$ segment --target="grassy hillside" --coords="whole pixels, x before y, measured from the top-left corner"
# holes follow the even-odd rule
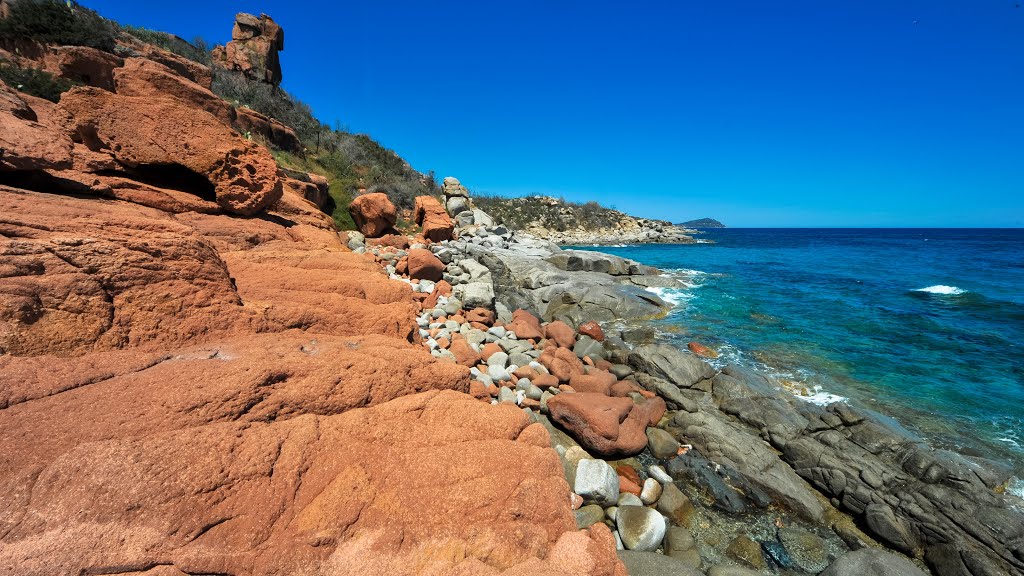
[[[474,204],[513,229],[525,230],[531,227],[540,227],[559,232],[578,229],[593,230],[612,227],[618,222],[629,216],[619,211],[602,206],[596,202],[577,203],[545,196],[532,196],[516,198],[510,198],[494,196],[473,196]]]
[[[306,148],[304,153],[294,154],[272,149],[282,167],[313,172],[326,177],[331,182],[330,193],[335,205],[329,207],[335,223],[342,229],[354,228],[346,209],[352,198],[361,190],[386,193],[400,209],[412,209],[414,198],[420,195],[438,195],[440,190],[432,173],[422,174],[414,169],[392,150],[386,148],[365,134],[356,134],[321,123],[308,106],[279,87],[252,80],[239,73],[212,66],[212,91],[237,107],[244,106],[271,117],[294,129]],[[199,37],[191,42],[163,32],[121,25],[77,4],[58,0],[19,0],[12,4],[10,18],[0,20],[0,41],[31,40],[55,44],[88,46],[114,53],[118,53],[117,40],[127,35],[208,66],[212,64],[208,44]],[[19,69],[11,64],[0,61],[0,79],[34,94],[54,101],[74,84],[51,77],[45,72]]]

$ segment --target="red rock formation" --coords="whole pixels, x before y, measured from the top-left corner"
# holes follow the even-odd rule
[[[598,342],[603,342],[604,338],[604,333],[600,326],[595,321],[588,321],[579,325],[578,330],[579,334],[588,336]]]
[[[522,309],[518,309],[512,313],[512,322],[506,327],[514,331],[518,339],[534,339],[536,342],[543,338],[543,333],[539,319],[527,311]]]
[[[188,574],[427,573],[626,576],[607,526],[577,531],[568,486],[545,429],[512,406],[491,406],[470,396],[468,367],[436,360],[419,345],[415,314],[420,307],[406,283],[389,280],[373,260],[346,250],[330,218],[309,202],[324,183],[280,173],[266,149],[237,136],[216,114],[226,111],[180,69],[135,60],[113,74],[118,95],[91,87],[71,90],[55,105],[0,87],[0,362],[0,497],[0,565],[28,575],[98,573]],[[464,363],[476,363],[469,347]],[[452,353],[466,340],[455,338]]]
[[[217,203],[227,211],[251,216],[281,198],[282,187],[274,160],[265,149],[241,138],[209,114],[190,107],[175,99],[121,96],[93,88],[75,88],[62,96],[58,109],[69,117],[63,128],[73,141],[80,142],[93,153],[107,158],[111,169],[180,166],[204,178],[212,185]]]
[[[435,242],[450,240],[453,234],[454,227],[450,217],[437,199],[430,196],[420,196],[415,198],[414,219],[416,224],[422,226],[422,232],[425,239]]]
[[[392,229],[397,219],[395,206],[384,193],[370,193],[361,195],[355,198],[349,207],[349,212],[360,232],[370,238],[380,237]]]
[[[282,75],[278,52],[284,49],[284,30],[266,14],[261,14],[259,18],[247,13],[238,13],[232,33],[232,40],[224,46],[217,46],[213,51],[213,61],[222,67],[241,72],[251,79],[258,80],[277,86],[282,81]]]
[[[609,397],[603,394],[587,393],[562,393],[548,400],[547,404],[552,420],[569,431],[572,436],[590,453],[605,458],[621,458],[633,456],[643,451],[647,444],[646,427],[656,425],[666,409],[664,401],[660,398],[649,399],[639,404],[628,398]]]
[[[418,248],[414,248],[409,251],[408,256],[408,271],[410,279],[428,280],[436,282],[441,281],[444,269],[444,264],[429,250]]]
[[[545,337],[555,341],[561,347],[572,348],[575,343],[575,331],[567,324],[562,321],[552,321],[545,326]]]

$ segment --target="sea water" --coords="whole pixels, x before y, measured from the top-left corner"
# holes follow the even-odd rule
[[[707,231],[697,237],[714,243],[593,248],[658,267],[686,282],[683,289],[658,290],[659,296],[675,305],[669,316],[655,323],[663,337],[681,347],[694,339],[723,353],[717,363],[738,362],[751,365],[795,383],[806,400],[826,404],[843,398],[893,417],[935,445],[1009,464],[1024,478],[1024,229],[724,229]]]

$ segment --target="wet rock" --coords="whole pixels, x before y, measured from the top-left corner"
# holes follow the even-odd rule
[[[661,495],[656,504],[656,509],[673,523],[678,526],[688,526],[691,518],[695,510],[693,505],[689,498],[673,483],[668,483],[663,485],[663,490]]]
[[[820,536],[804,530],[793,528],[784,528],[779,530],[778,536],[780,541],[785,548],[793,562],[803,570],[815,574],[820,572],[828,566],[828,555],[825,541]]]
[[[709,569],[708,576],[761,576],[761,572],[756,572],[749,569],[731,565],[718,565]]]
[[[655,458],[662,460],[674,458],[678,453],[680,446],[679,442],[669,433],[662,429],[654,427],[649,427],[646,432],[648,440],[648,447]]]
[[[692,341],[687,344],[687,348],[696,355],[713,359],[718,358],[719,354],[713,350],[697,342],[692,342]]]
[[[641,506],[620,505],[617,514],[616,525],[624,546],[627,550],[653,551],[660,547],[666,531],[666,523],[663,517],[655,510]]]
[[[702,576],[700,571],[696,570],[686,563],[674,558],[657,553],[627,550],[618,551],[619,558],[625,563],[629,576]]]
[[[767,565],[762,550],[762,546],[745,535],[741,535],[733,539],[726,549],[726,555],[732,559],[756,570],[767,570]]]
[[[593,321],[588,321],[580,324],[578,328],[578,333],[589,337],[597,342],[604,342],[605,336],[599,324]]]
[[[821,576],[926,576],[924,572],[904,557],[876,548],[865,548],[865,549],[849,552],[840,557],[821,574]]]

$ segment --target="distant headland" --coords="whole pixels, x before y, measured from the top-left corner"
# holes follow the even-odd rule
[[[679,226],[686,228],[694,228],[698,229],[707,228],[727,228],[724,224],[712,218],[703,218],[701,219],[693,220],[677,224]]]

